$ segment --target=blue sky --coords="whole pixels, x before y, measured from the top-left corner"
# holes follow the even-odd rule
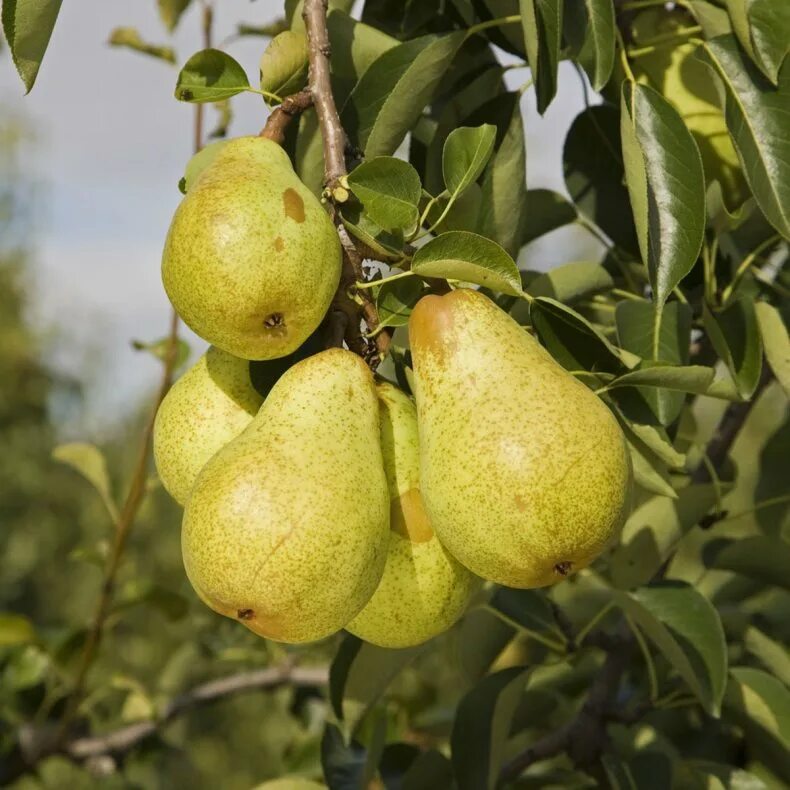
[[[131,350],[130,339],[153,340],[165,333],[169,308],[158,277],[161,248],[172,213],[181,197],[176,186],[191,152],[192,107],[172,99],[177,69],[157,60],[106,45],[108,35],[115,26],[135,26],[147,42],[166,43],[167,37],[158,19],[155,1],[84,0],[64,4],[35,88],[26,98],[6,53],[0,61],[0,107],[24,121],[34,142],[23,149],[24,169],[40,184],[35,255],[35,301],[31,308],[35,322],[59,329],[62,339],[52,353],[55,364],[66,367],[88,385],[85,417],[66,431],[97,439],[118,414],[139,404],[156,386],[159,365],[152,358]],[[559,97],[542,119],[536,113],[530,91],[524,98],[528,136],[528,182],[531,187],[549,187],[562,191],[561,144],[569,123],[582,106],[581,86],[573,70],[562,66]],[[276,17],[281,4],[272,0],[222,0],[216,4],[215,41],[221,42],[240,20],[260,25]],[[590,242],[581,232],[548,236],[529,250],[529,268],[544,268],[591,254]],[[256,133],[264,123],[266,110],[258,96],[251,94],[236,97],[231,135]],[[200,47],[197,6],[186,12],[172,41],[181,64]],[[234,41],[228,48],[254,81],[266,39],[250,38]],[[508,74],[516,85],[528,74],[521,70]],[[187,334],[196,354],[203,343]],[[208,123],[213,123],[213,109],[207,108]]]

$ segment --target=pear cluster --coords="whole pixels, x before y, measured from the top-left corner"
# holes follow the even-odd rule
[[[596,396],[558,365],[525,330],[481,293],[463,289],[419,300],[409,321],[414,399],[390,383],[376,380],[361,357],[338,348],[313,353],[312,342],[337,285],[341,258],[336,232],[318,200],[298,181],[284,152],[268,139],[243,138],[227,143],[197,177],[175,215],[165,247],[162,275],[172,302],[188,324],[214,345],[172,388],[160,406],[154,428],[154,456],[162,484],[183,507],[182,548],[186,573],[205,604],[267,638],[292,644],[318,640],[344,629],[376,645],[395,648],[417,645],[450,628],[467,608],[485,580],[520,588],[547,586],[592,562],[617,535],[629,507],[631,468],[625,440],[616,419]]]

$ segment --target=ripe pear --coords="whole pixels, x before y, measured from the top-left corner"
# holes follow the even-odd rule
[[[631,484],[631,468],[626,443],[618,423],[603,403],[586,387],[564,370],[522,327],[478,291],[459,289],[446,295],[422,297],[410,317],[409,329],[419,427],[422,495],[434,529],[445,547],[473,573],[506,586],[525,588],[547,586],[590,563],[616,536],[628,512]]]
[[[711,69],[694,55],[698,44],[667,41],[665,45],[658,44],[653,50],[632,59],[631,66],[637,81],[648,85],[659,91],[679,112],[696,141],[701,154],[707,182],[716,179],[720,183],[725,201],[730,208],[736,208],[748,197],[749,193],[739,159],[728,131]],[[648,42],[659,34],[670,38],[688,24],[681,15],[661,9],[647,9],[635,19],[632,30],[636,48],[642,40]]]
[[[342,349],[329,349],[297,363],[278,380],[250,425],[211,459],[201,471],[186,504],[182,530],[182,550],[187,575],[200,597],[215,611],[238,620],[259,635],[291,644],[322,639],[343,627],[358,614],[373,593],[381,577],[385,561],[389,521],[389,499],[378,433],[378,403],[371,373],[359,357]]]
[[[413,401],[395,386],[385,382],[377,385],[379,399],[381,446],[390,499],[390,533],[387,560],[381,581],[367,605],[347,627],[350,632],[371,643],[387,648],[403,648],[420,644],[451,627],[464,612],[480,581],[447,552],[437,538],[424,507],[420,491],[417,413]]]
[[[154,423],[153,444],[154,457],[159,477],[164,487],[179,504],[184,505],[200,470],[213,455],[237,436],[249,425],[263,402],[263,398],[253,386],[250,375],[250,362],[233,356],[211,346],[194,366],[175,383],[161,403]]]
[[[269,780],[256,786],[251,790],[326,790],[326,785],[322,784],[297,776],[290,776]]]
[[[163,254],[162,275],[167,294],[182,319],[201,337],[227,352],[252,361],[283,357],[299,347],[322,321],[339,283],[342,250],[334,226],[318,199],[299,181],[284,150],[269,139],[243,136],[226,143],[190,186],[171,223]]]

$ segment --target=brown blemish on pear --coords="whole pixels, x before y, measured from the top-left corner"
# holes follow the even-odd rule
[[[278,252],[282,252],[284,248],[284,243],[281,237],[277,236],[274,242],[274,244],[275,250]]]
[[[289,187],[283,193],[285,215],[299,223],[304,222],[305,218],[304,202],[299,194],[294,189]]]
[[[418,488],[412,488],[400,496],[392,500],[390,512],[390,524],[392,530],[416,544],[427,542],[433,537],[433,531]]]

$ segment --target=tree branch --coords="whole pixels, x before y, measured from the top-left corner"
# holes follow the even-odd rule
[[[308,90],[303,90],[285,98],[279,106],[275,108],[269,116],[259,136],[269,139],[281,146],[284,142],[286,130],[293,119],[313,104],[313,94]]]
[[[244,692],[255,690],[272,689],[286,684],[298,687],[324,686],[328,683],[329,671],[327,667],[299,667],[287,663],[282,666],[269,668],[237,674],[204,683],[174,699],[168,704],[157,719],[135,723],[102,735],[77,738],[66,743],[62,750],[72,758],[80,761],[105,755],[121,756],[176,718],[197,707]]]

